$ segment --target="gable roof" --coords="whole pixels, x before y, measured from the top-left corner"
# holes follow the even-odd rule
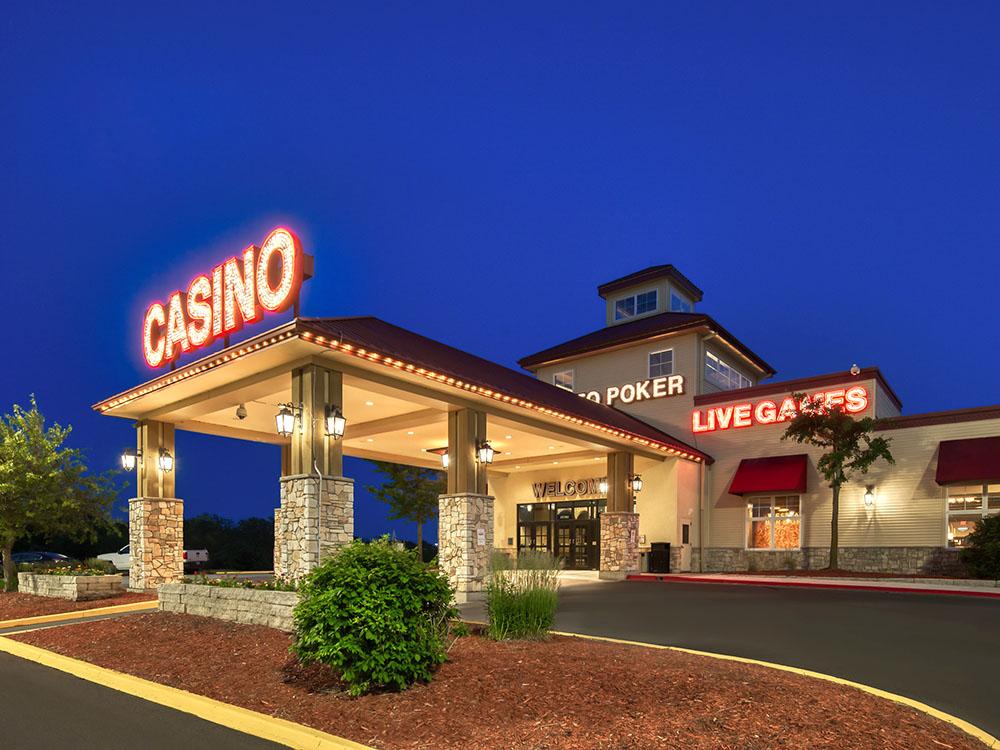
[[[692,282],[671,264],[666,264],[648,267],[644,269],[605,283],[598,287],[598,294],[604,299],[609,293],[634,286],[646,282],[665,277],[669,278],[674,284],[688,294],[695,303],[700,302],[703,297],[703,291]]]
[[[543,365],[571,357],[576,357],[658,336],[678,333],[703,328],[717,334],[742,354],[768,376],[776,372],[769,364],[733,336],[710,316],[700,313],[665,312],[606,327],[519,359],[519,364],[526,369],[533,370]]]
[[[321,337],[325,341],[336,341],[342,350],[345,343],[351,351],[364,350],[368,359],[374,354],[397,361],[408,371],[429,371],[437,375],[435,380],[476,392],[486,392],[505,402],[523,405],[613,434],[617,433],[646,445],[712,463],[712,457],[675,437],[615,408],[594,402],[528,375],[370,316],[331,318],[298,318],[295,329],[307,340]]]

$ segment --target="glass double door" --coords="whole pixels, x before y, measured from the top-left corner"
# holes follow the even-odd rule
[[[597,569],[598,558],[597,520],[585,519],[587,520],[556,520],[555,525],[555,554],[563,559],[566,569]]]

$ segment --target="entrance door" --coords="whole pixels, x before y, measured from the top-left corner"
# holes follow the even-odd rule
[[[681,552],[679,566],[681,572],[690,572],[691,568],[691,550],[690,531],[691,525],[690,520],[682,520],[681,527]]]
[[[563,559],[566,569],[595,569],[597,565],[597,544],[596,521],[589,520],[561,520],[556,522],[556,545],[555,554]]]

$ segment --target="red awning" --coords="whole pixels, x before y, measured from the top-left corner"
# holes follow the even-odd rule
[[[1000,436],[954,440],[940,442],[936,478],[938,484],[945,484],[965,482],[986,482],[1000,479]]]
[[[749,459],[742,459],[736,471],[729,489],[729,494],[740,495],[762,493],[783,492],[806,493],[807,454],[792,455]]]

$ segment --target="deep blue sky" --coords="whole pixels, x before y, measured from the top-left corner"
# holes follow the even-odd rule
[[[283,221],[296,228],[317,260],[317,277],[306,286],[305,315],[373,314],[503,363],[602,325],[595,285],[650,264],[672,262],[707,292],[702,307],[773,364],[783,379],[844,369],[854,362],[881,367],[911,412],[998,403],[997,288],[1000,223],[1000,4],[987,2],[870,4],[664,3],[387,4],[183,3],[134,5],[7,3],[0,19],[0,202],[6,322],[0,330],[0,399],[5,410],[34,391],[48,416],[71,424],[95,466],[111,465],[134,436],[129,422],[95,416],[89,405],[148,377],[138,346],[142,308]],[[278,449],[181,434],[178,487],[189,515],[209,511],[233,517],[270,514],[277,501]],[[357,529],[367,535],[387,528],[382,506],[359,494]],[[346,471],[367,482],[371,474],[352,461]]]

